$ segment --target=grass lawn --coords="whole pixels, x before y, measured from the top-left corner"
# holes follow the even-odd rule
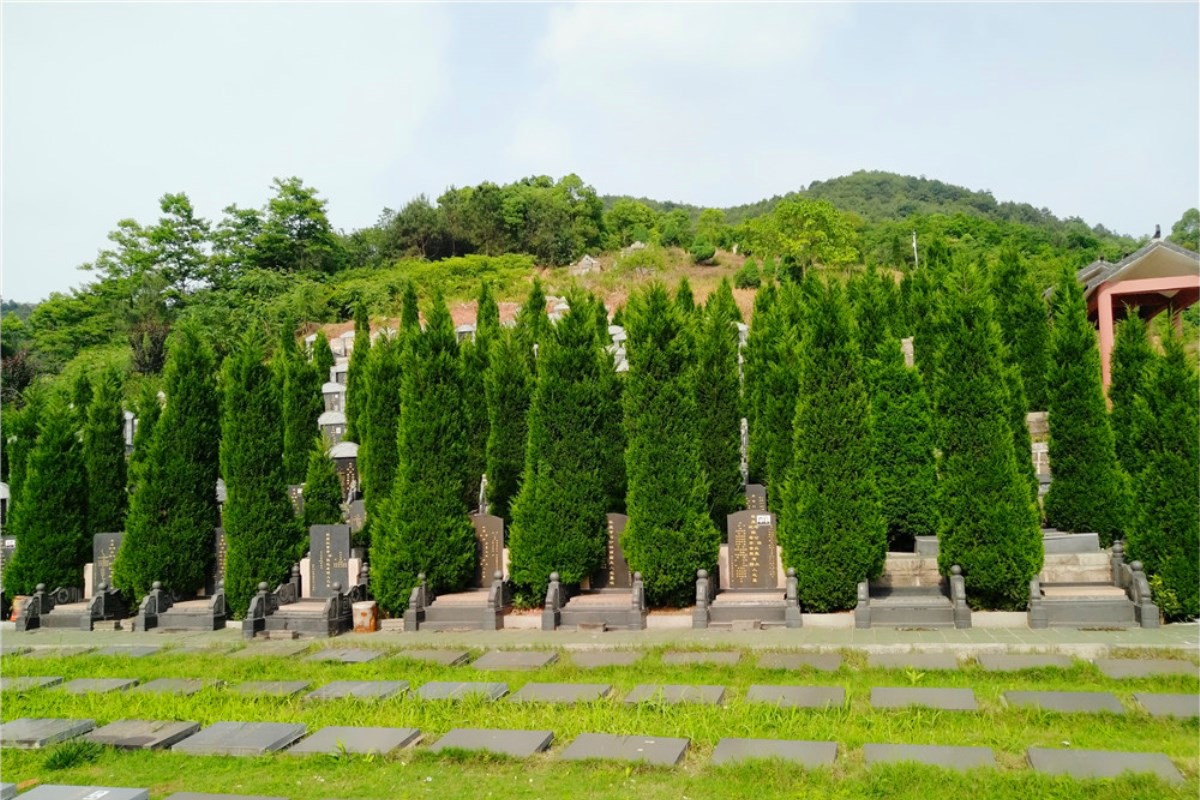
[[[768,797],[922,798],[967,793],[973,798],[1075,798],[1196,797],[1200,792],[1200,727],[1196,721],[1153,718],[1132,700],[1133,692],[1198,693],[1200,680],[1188,675],[1112,680],[1084,661],[1069,668],[990,674],[971,664],[957,671],[868,670],[864,654],[848,651],[837,673],[758,669],[755,655],[747,652],[737,666],[667,666],[661,660],[663,649],[651,649],[632,667],[585,670],[573,666],[566,652],[550,667],[524,672],[482,672],[470,666],[444,667],[392,657],[363,664],[330,664],[270,656],[236,659],[221,654],[179,655],[167,651],[144,658],[78,656],[42,659],[5,656],[3,675],[52,675],[65,677],[201,678],[233,683],[262,680],[309,680],[314,688],[334,680],[407,680],[412,688],[434,680],[507,682],[511,693],[529,681],[612,683],[615,697],[572,706],[477,701],[428,703],[407,695],[377,702],[342,700],[313,703],[290,699],[244,697],[217,686],[185,698],[124,693],[74,696],[52,689],[4,693],[0,715],[6,721],[22,717],[91,718],[99,725],[121,719],[304,722],[311,732],[329,725],[418,727],[428,744],[453,727],[544,729],[556,734],[550,751],[523,762],[476,755],[433,754],[420,745],[390,757],[342,756],[195,757],[167,752],[119,752],[67,743],[44,751],[3,751],[3,780],[149,787],[157,798],[177,790],[276,795],[294,798],[515,797],[673,798]],[[1166,752],[1187,779],[1175,788],[1146,776],[1086,782],[1040,776],[1025,767],[1025,747]],[[581,732],[687,737],[693,742],[684,761],[676,769],[557,761],[556,754]],[[808,770],[775,761],[720,768],[709,763],[710,754],[722,736],[837,741],[840,755],[832,768]],[[864,768],[862,746],[867,743],[970,745],[993,748],[1000,768],[963,774],[913,765]],[[1000,696],[1005,690],[1112,691],[1125,705],[1125,714],[1062,714],[1006,708]],[[870,688],[887,686],[966,687],[975,690],[979,712],[954,712],[925,709],[876,710],[869,705]],[[795,710],[745,702],[746,688],[755,683],[844,686],[846,705],[822,710]],[[724,706],[625,705],[620,699],[638,683],[712,684],[727,687]]]

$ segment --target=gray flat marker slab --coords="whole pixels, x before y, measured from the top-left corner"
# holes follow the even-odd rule
[[[17,789],[16,784],[8,783],[0,783],[0,800],[10,800],[16,797]]]
[[[91,652],[94,648],[83,646],[76,647],[57,647],[35,648],[23,656],[25,658],[35,659],[52,658],[63,658]]]
[[[311,644],[303,642],[294,642],[290,643],[282,643],[250,645],[231,654],[234,657],[240,658],[264,656],[273,657],[294,657],[308,650]]]
[[[288,800],[288,798],[272,796],[229,794],[221,794],[190,792],[177,792],[168,796],[165,800]]]
[[[21,800],[149,800],[149,791],[144,789],[92,786],[44,785],[40,785],[21,795]]]
[[[307,657],[308,661],[349,663],[365,663],[380,658],[385,654],[381,651],[357,648],[349,649],[322,649]]]
[[[109,656],[133,658],[138,658],[152,655],[161,651],[163,647],[155,645],[141,645],[137,646],[121,645],[112,645],[101,649],[95,652],[93,656]]]
[[[22,718],[0,725],[0,746],[24,749],[37,749],[85,734],[94,728],[94,721],[89,719],[82,720],[43,718]]]
[[[783,708],[820,708],[842,706],[845,701],[845,689],[841,687],[807,686],[753,685],[747,690],[746,702],[773,704]]]
[[[978,767],[996,767],[994,754],[991,748],[955,746],[890,744],[865,744],[863,751],[865,760],[868,766],[880,763],[911,762],[931,765],[961,771],[965,771]]]
[[[771,669],[794,670],[809,668],[821,671],[835,671],[840,668],[842,661],[841,656],[836,654],[802,654],[768,653],[760,656],[758,660],[758,667],[764,669]]]
[[[559,756],[564,760],[579,760],[594,759],[643,762],[654,765],[674,766],[683,758],[689,743],[689,739],[681,738],[636,736],[585,733],[579,735]]]
[[[1039,708],[1052,711],[1094,713],[1104,712],[1123,713],[1124,709],[1119,700],[1112,693],[1102,692],[1027,691],[1006,691],[1003,696],[1009,706],[1016,707]]]
[[[612,690],[611,684],[528,683],[509,698],[509,702],[539,702],[562,703],[594,702],[607,696]]]
[[[642,653],[625,651],[598,651],[594,652],[580,652],[571,654],[571,661],[576,667],[587,669],[600,668],[614,666],[631,666],[642,657]]]
[[[481,696],[486,699],[496,700],[508,693],[508,687],[506,683],[487,682],[427,682],[416,691],[422,700],[461,700],[473,695]]]
[[[132,691],[138,693],[149,693],[172,694],[182,696],[190,696],[213,684],[213,681],[194,679],[156,679],[136,687]]]
[[[257,755],[282,749],[292,744],[302,737],[306,731],[305,724],[287,723],[273,723],[219,722],[174,745],[171,750],[196,755]]]
[[[480,670],[515,670],[536,669],[547,666],[557,660],[557,654],[552,652],[538,651],[488,651],[471,665]]]
[[[55,686],[63,682],[63,678],[46,676],[24,676],[20,677],[0,677],[0,691],[24,691]]]
[[[831,742],[789,740],[722,738],[712,754],[712,763],[718,764],[744,762],[749,760],[776,759],[802,764],[807,767],[817,767],[834,764],[837,752],[837,743]]]
[[[169,747],[200,730],[200,724],[193,722],[131,720],[121,720],[96,729],[87,735],[88,740],[101,744],[123,749],[157,749]]]
[[[982,669],[991,672],[1013,671],[1026,669],[1043,668],[1057,668],[1066,669],[1071,667],[1073,663],[1071,658],[1063,655],[1045,654],[991,654],[978,656],[977,659]]]
[[[1188,661],[1169,659],[1096,659],[1094,663],[1101,672],[1108,677],[1115,679],[1180,674],[1195,676],[1200,675],[1200,668]]]
[[[138,679],[90,679],[82,678],[70,681],[62,686],[63,691],[74,694],[102,693],[127,690],[138,683]]]
[[[732,666],[737,664],[741,656],[740,652],[696,652],[676,651],[663,654],[662,662],[667,665],[709,665]]]
[[[470,657],[469,651],[461,650],[405,650],[395,654],[395,658],[430,663],[442,666],[456,666],[466,663]]]
[[[902,653],[900,654],[870,654],[868,658],[868,667],[887,669],[946,670],[957,670],[959,666],[958,660],[953,654],[945,653]]]
[[[635,687],[625,698],[624,703],[629,704],[648,702],[658,702],[667,704],[690,703],[709,705],[718,705],[723,701],[725,690],[723,686],[642,684]]]
[[[1192,694],[1140,693],[1135,693],[1134,697],[1141,706],[1149,713],[1154,716],[1188,718],[1200,717],[1200,695]]]
[[[293,696],[308,689],[311,685],[311,681],[254,681],[241,683],[231,687],[230,690],[240,694],[249,695],[258,695],[272,697],[288,697]]]
[[[201,656],[216,655],[228,655],[229,650],[229,646],[184,646],[182,647],[172,648],[166,652],[171,655]]]
[[[467,750],[479,750],[521,758],[531,756],[548,748],[553,738],[552,731],[539,731],[492,729],[477,729],[457,728],[450,731],[431,746],[431,751],[438,752],[449,748]]]
[[[871,705],[876,708],[901,708],[913,706],[921,706],[943,710],[966,711],[977,711],[978,707],[973,690],[964,688],[885,687],[871,688]]]
[[[1161,753],[1135,753],[1110,751],[1063,750],[1029,747],[1026,753],[1031,767],[1036,771],[1048,774],[1064,774],[1079,778],[1103,778],[1116,777],[1124,772],[1151,773],[1170,783],[1182,783],[1183,777],[1168,757]]]
[[[354,753],[366,754],[370,753],[387,754],[395,750],[414,744],[421,736],[418,728],[364,727],[331,726],[323,728],[285,752],[296,755]]]
[[[371,699],[384,699],[406,691],[409,685],[407,681],[334,681],[305,695],[305,700],[322,700],[344,698]]]

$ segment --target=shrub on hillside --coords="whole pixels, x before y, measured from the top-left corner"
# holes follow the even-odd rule
[[[706,240],[700,239],[693,244],[689,251],[689,253],[694,263],[702,265],[710,265],[714,263],[716,252],[716,248]]]
[[[752,258],[748,258],[743,266],[735,274],[734,279],[734,283],[737,288],[759,288],[761,280],[757,264]]]

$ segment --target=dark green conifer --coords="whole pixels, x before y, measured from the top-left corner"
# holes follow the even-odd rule
[[[471,510],[477,506],[481,479],[487,468],[487,445],[489,434],[489,420],[485,389],[485,375],[489,364],[491,344],[499,333],[499,317],[498,308],[488,283],[485,279],[482,283],[477,305],[476,329],[473,337],[460,343],[460,360],[462,375],[463,409],[467,441],[467,458],[464,479],[464,501]]]
[[[539,279],[535,278],[528,297],[517,313],[516,320],[516,329],[518,338],[526,355],[531,373],[536,375],[535,347],[551,328],[546,309],[546,296]]]
[[[318,430],[318,420],[323,408],[321,388],[323,382],[315,367],[302,356],[297,346],[292,325],[284,325],[280,345],[274,356],[274,367],[280,381],[280,401],[282,418],[284,475],[286,484],[301,484],[306,474],[308,453],[314,432]]]
[[[401,390],[404,343],[399,337],[383,334],[373,344],[368,357],[363,365],[364,372],[357,386],[365,389],[366,404],[358,421],[359,446],[357,469],[369,521],[380,513],[382,503],[390,495],[398,457],[396,447],[398,426],[401,413]]]
[[[126,465],[124,431],[124,413],[120,375],[113,369],[99,376],[94,385],[94,396],[88,407],[87,423],[83,431],[82,445],[87,481],[88,533],[123,531],[128,502],[126,479]]]
[[[371,349],[370,323],[365,304],[360,301],[356,306],[354,315],[355,329],[354,345],[349,362],[346,380],[345,407],[346,423],[346,440],[362,443],[362,434],[359,430],[358,421],[362,411],[367,404],[366,394],[369,388],[363,379],[366,369],[365,365]],[[332,380],[326,371],[323,381]]]
[[[1110,417],[1118,460],[1126,473],[1134,479],[1140,474],[1147,446],[1141,440],[1140,426],[1137,421],[1137,398],[1145,394],[1150,376],[1150,368],[1156,363],[1154,350],[1149,341],[1146,324],[1134,308],[1116,327],[1115,341],[1111,356],[1111,382],[1108,393],[1112,411]]]
[[[318,330],[315,336],[312,352],[312,365],[317,375],[319,386],[332,380],[331,370],[335,363],[335,358],[324,330]]]
[[[88,417],[88,409],[93,397],[94,389],[87,373],[81,370],[76,376],[72,384],[72,396],[71,403],[77,419],[77,427],[81,430],[85,427]]]
[[[29,454],[35,445],[40,425],[40,419],[47,395],[40,385],[34,383],[22,394],[26,404],[19,409],[14,410],[4,409],[2,423],[8,470],[7,480],[10,491],[10,511],[19,503],[22,495]]]
[[[744,506],[741,470],[741,399],[738,369],[738,330],[739,312],[728,280],[723,280],[710,298],[697,321],[697,360],[695,376],[695,391],[699,424],[698,430],[703,432],[703,445],[700,449],[701,465],[708,482],[707,508],[717,530],[725,529],[727,515]]]
[[[520,340],[515,332],[510,329],[502,332],[493,340],[484,382],[489,420],[487,452],[488,497],[490,512],[511,522],[511,505],[519,489],[524,468],[528,425],[528,415],[534,383]]]
[[[693,314],[697,307],[695,299],[694,293],[686,276],[682,276],[678,284],[675,295],[674,300],[676,306],[686,318]]]
[[[139,482],[139,477],[150,452],[155,427],[162,413],[162,405],[156,388],[151,383],[143,383],[135,408],[136,424],[133,440],[133,448],[128,461],[127,476],[130,495],[135,491]]]
[[[794,429],[797,395],[800,390],[798,354],[800,314],[804,304],[797,283],[789,282],[782,285],[771,320],[776,329],[773,335],[773,346],[768,357],[768,370],[765,383],[763,412],[766,446],[766,471],[769,503],[781,522],[791,510],[786,495],[794,454]]]
[[[998,264],[991,270],[991,288],[995,303],[996,315],[1010,364],[1018,368],[1028,405],[1025,411],[1045,410],[1047,400],[1046,385],[1050,331],[1046,305],[1027,265],[1014,245],[1008,245],[1001,250]]]
[[[303,523],[305,527],[322,524],[337,524],[342,522],[341,501],[342,503],[341,485],[334,461],[326,454],[324,441],[318,436],[310,449],[303,495],[304,499]]]
[[[748,334],[743,366],[744,382],[743,386],[744,414],[747,419],[749,444],[749,477],[751,482],[761,483],[767,481],[767,457],[769,434],[766,422],[766,406],[772,355],[777,328],[772,323],[772,315],[777,289],[774,283],[768,283],[756,292],[753,313]]]

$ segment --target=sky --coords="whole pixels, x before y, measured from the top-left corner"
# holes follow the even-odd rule
[[[124,217],[153,224],[162,194],[185,191],[201,215],[215,221],[227,205],[262,207],[275,177],[298,176],[326,197],[332,224],[349,232],[422,193],[434,198],[449,186],[575,173],[603,194],[626,194],[721,207],[751,202],[866,168],[934,178],[1139,236],[1170,227],[1200,196],[1200,4],[757,4],[25,3],[6,0],[0,7],[0,259],[0,292],[6,300],[32,302],[85,283],[90,275],[77,269],[108,244],[106,236]]]

